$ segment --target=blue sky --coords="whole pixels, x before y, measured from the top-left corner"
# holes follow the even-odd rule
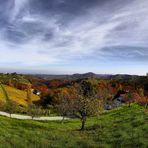
[[[145,75],[148,70],[148,8],[147,10],[148,0],[78,0],[0,0],[0,71],[6,72],[35,73],[64,74],[92,72],[104,74],[112,74],[121,73]]]

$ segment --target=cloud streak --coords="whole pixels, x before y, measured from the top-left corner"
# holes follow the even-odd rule
[[[110,65],[110,61],[119,62],[129,65],[132,63],[140,63],[145,65],[148,61],[148,44],[147,40],[148,34],[148,10],[147,8],[148,2],[144,0],[121,1],[117,0],[94,0],[90,1],[86,0],[79,0],[74,1],[70,0],[45,0],[41,1],[37,0],[5,0],[0,7],[0,18],[1,22],[0,37],[0,62],[3,67],[9,67],[8,63],[12,63],[12,69],[16,67],[21,70],[23,69],[30,69],[34,67],[43,67],[43,73],[50,70],[54,65],[56,68],[63,67],[62,71],[69,72],[67,65],[74,67],[75,72],[79,67],[78,61],[83,63],[91,62],[95,68],[94,67],[94,72],[98,72],[98,63],[106,62],[106,70]],[[85,70],[81,64],[83,70],[79,72],[85,72]],[[92,70],[89,66],[87,71]],[[145,73],[144,68],[142,73]]]

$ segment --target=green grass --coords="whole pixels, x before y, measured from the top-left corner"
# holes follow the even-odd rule
[[[44,121],[41,122],[37,121],[25,120],[8,119],[10,118],[0,117],[0,147],[3,148],[53,148],[51,147],[60,148],[88,148],[98,147],[101,148],[148,148],[148,114],[145,109],[135,104],[130,107],[130,108],[126,106],[107,112],[102,115],[98,118],[88,118],[86,125],[86,131],[79,131],[80,126],[80,122],[78,119],[68,120],[63,124],[59,121],[50,121],[46,122]]]

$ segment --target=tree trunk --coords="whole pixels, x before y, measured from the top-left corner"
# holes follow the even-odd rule
[[[130,103],[129,101],[128,107],[130,107]]]
[[[65,116],[64,115],[61,122],[63,125],[65,117]]]
[[[145,105],[145,109],[147,109],[148,107],[148,101]]]
[[[81,120],[82,126],[81,125],[81,130],[84,130],[86,121],[86,116],[82,116]]]

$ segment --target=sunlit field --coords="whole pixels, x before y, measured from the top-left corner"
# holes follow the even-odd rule
[[[124,106],[104,113],[100,116],[96,118],[89,118],[86,124],[86,128],[84,131],[80,131],[80,122],[78,119],[66,120],[62,125],[61,121],[41,121],[43,122],[29,120],[25,121],[21,120],[12,119],[4,117],[0,117],[0,147],[5,148],[13,147],[26,148],[26,147],[30,148],[34,148],[65,147],[79,147],[88,148],[92,147],[107,148],[118,148],[123,147],[130,148],[132,147],[147,148],[148,146],[148,114],[146,110],[138,105],[135,104],[130,107]]]

